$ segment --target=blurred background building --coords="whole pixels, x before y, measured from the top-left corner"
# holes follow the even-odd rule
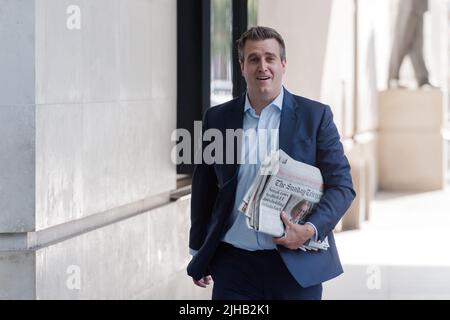
[[[172,134],[177,127],[193,131],[193,120],[200,120],[204,110],[244,92],[245,84],[240,74],[234,42],[250,25],[265,25],[277,29],[286,40],[288,65],[284,84],[289,91],[330,104],[351,165],[357,199],[334,231],[346,274],[325,284],[324,299],[345,299],[450,298],[450,242],[445,235],[450,227],[448,178],[450,134],[449,101],[450,3],[446,0],[431,0],[424,27],[424,54],[434,88],[416,90],[410,61],[405,61],[401,74],[410,88],[387,90],[389,60],[398,1],[386,0],[189,0],[0,0],[0,220],[0,299],[208,299],[210,291],[195,287],[184,271],[189,260],[188,243],[191,165],[176,165],[170,160],[175,144]]]

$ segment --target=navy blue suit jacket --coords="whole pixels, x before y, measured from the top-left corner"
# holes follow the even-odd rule
[[[330,247],[326,250],[313,251],[291,250],[278,245],[279,252],[288,269],[301,286],[306,287],[318,284],[335,277],[343,272],[338,255],[332,231],[350,205],[355,196],[350,173],[350,167],[342,146],[329,106],[298,96],[292,95],[285,89],[280,124],[279,147],[296,160],[318,167],[321,171],[324,181],[325,189],[322,197],[308,221],[316,226],[320,241],[328,236]],[[235,142],[234,153],[234,160],[232,164],[214,164],[208,165],[204,163],[196,165],[192,181],[190,248],[198,251],[189,264],[187,270],[189,275],[197,280],[209,273],[209,264],[225,231],[224,226],[233,208],[235,198],[239,165],[236,158],[238,146]],[[225,138],[227,129],[242,129],[244,112],[245,94],[224,104],[209,109],[205,114],[203,121],[203,130],[214,128],[220,130]],[[224,150],[227,142],[223,138]],[[203,142],[203,149],[208,143]]]

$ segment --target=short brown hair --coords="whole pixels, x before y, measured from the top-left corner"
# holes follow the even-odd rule
[[[282,61],[286,60],[286,50],[284,41],[280,34],[275,30],[271,28],[267,27],[260,26],[256,26],[251,28],[242,34],[240,38],[237,40],[238,56],[240,62],[244,62],[244,47],[247,40],[260,41],[258,40],[275,39],[279,43],[280,49],[280,57]]]

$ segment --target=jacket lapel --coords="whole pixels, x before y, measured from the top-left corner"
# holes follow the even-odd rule
[[[243,129],[244,104],[245,102],[245,93],[244,95],[239,96],[235,103],[229,108],[227,110],[225,122],[225,129],[223,133],[226,139],[226,129],[230,129],[234,130]],[[237,140],[233,141],[227,141],[224,138],[224,146],[225,150],[224,154],[226,154],[227,149],[227,144],[233,143],[233,159],[232,163],[224,166],[226,168],[228,180],[235,176],[238,170],[238,160],[241,161],[237,157],[241,150],[241,145],[237,143]],[[224,159],[224,163],[227,163],[225,157]]]
[[[291,93],[284,89],[284,94],[283,103],[280,122],[279,143],[279,147],[285,152],[292,157],[292,141],[294,132],[296,132],[297,116],[295,107],[296,103]]]

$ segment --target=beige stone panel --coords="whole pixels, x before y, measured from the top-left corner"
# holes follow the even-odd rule
[[[439,90],[410,90],[394,89],[380,92],[379,97],[380,104],[379,107],[379,126],[380,130],[390,130],[413,129],[418,130],[423,129],[439,131],[443,125],[444,114],[443,93]]]
[[[426,191],[442,189],[445,183],[444,152],[444,140],[440,132],[424,131],[416,132],[412,131],[381,132],[379,135],[379,180],[380,189],[388,191]]]

